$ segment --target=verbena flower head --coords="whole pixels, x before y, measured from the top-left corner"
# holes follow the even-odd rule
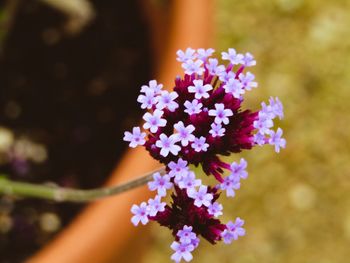
[[[242,157],[239,162],[227,163],[221,160],[221,156],[225,156],[267,144],[274,146],[276,152],[285,147],[286,142],[282,135],[282,129],[272,130],[276,117],[283,119],[283,107],[278,98],[271,97],[268,103],[263,102],[259,111],[246,110],[242,108],[245,93],[259,87],[252,72],[245,72],[245,68],[257,65],[251,53],[241,54],[232,49],[222,53],[222,60],[228,63],[220,66],[218,58],[211,58],[214,49],[196,49],[189,48],[184,51],[179,50],[177,60],[182,63],[184,77],[176,77],[173,91],[164,91],[162,85],[153,80],[141,87],[141,93],[138,99],[142,109],[148,110],[144,115],[143,131],[138,127],[133,128],[132,132],[125,132],[124,140],[129,142],[130,147],[144,146],[151,155],[166,166],[166,174],[155,173],[152,180],[148,185],[151,190],[157,193],[156,197],[139,205],[134,205],[131,210],[133,214],[132,221],[133,225],[145,224],[149,221],[155,221],[171,230],[175,240],[171,246],[174,252],[170,258],[176,262],[192,260],[192,251],[199,245],[200,236],[213,244],[220,241],[228,244],[244,235],[243,220],[238,217],[234,222],[222,223],[219,218],[223,213],[223,207],[218,201],[222,192],[228,197],[234,197],[241,184],[241,180],[247,178],[247,163]],[[204,185],[191,169],[190,165],[202,167],[204,173],[214,178],[212,185]],[[160,199],[171,191],[171,203],[167,204]],[[223,176],[226,169],[227,175]]]

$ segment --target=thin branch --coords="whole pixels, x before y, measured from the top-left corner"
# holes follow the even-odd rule
[[[111,196],[119,194],[140,186],[144,185],[148,182],[152,180],[153,173],[157,172],[164,173],[166,168],[162,167],[162,168],[156,170],[148,173],[138,178],[128,182],[112,187],[100,188],[85,190],[76,189],[59,187],[60,186],[43,185],[21,182],[13,181],[8,179],[4,176],[0,176],[0,194],[10,195],[22,197],[28,197],[44,199],[50,200],[58,202],[87,202],[102,198]]]

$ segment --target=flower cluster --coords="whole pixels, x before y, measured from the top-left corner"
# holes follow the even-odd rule
[[[247,178],[247,162],[243,159],[231,164],[223,162],[220,157],[240,152],[245,149],[251,149],[254,145],[274,145],[276,153],[286,146],[286,141],[282,137],[282,129],[273,130],[275,117],[283,119],[283,107],[278,98],[270,98],[269,104],[262,102],[262,109],[256,112],[241,109],[244,94],[258,86],[252,73],[243,71],[248,67],[254,66],[256,62],[250,53],[240,54],[231,48],[226,52],[222,52],[222,59],[228,61],[227,65],[220,65],[218,60],[212,57],[213,49],[189,49],[177,52],[177,60],[181,62],[185,73],[184,78],[176,77],[173,92],[163,90],[163,86],[154,80],[141,87],[141,94],[137,99],[143,109],[149,110],[143,115],[143,130],[139,127],[133,128],[132,132],[125,132],[124,140],[132,147],[143,145],[155,159],[166,165],[166,174],[155,173],[152,180],[148,185],[150,190],[157,192],[156,197],[131,208],[133,215],[131,220],[134,225],[145,224],[152,220],[170,229],[175,239],[171,246],[175,253],[170,258],[176,262],[192,260],[192,251],[199,245],[199,235],[214,244],[218,241],[229,243],[246,233],[243,227],[244,221],[239,218],[224,224],[217,218],[223,214],[223,206],[217,201],[223,191],[227,197],[235,197],[235,191],[240,188],[241,180]],[[201,166],[205,174],[214,176],[216,183],[212,186],[203,185],[188,165]],[[161,200],[171,191],[172,202],[168,204]],[[228,175],[224,177],[224,170],[229,171]]]

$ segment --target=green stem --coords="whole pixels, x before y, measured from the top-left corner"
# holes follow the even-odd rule
[[[0,194],[10,195],[22,197],[28,197],[45,199],[54,201],[59,202],[86,202],[93,201],[105,197],[116,195],[140,186],[144,185],[153,179],[153,173],[158,172],[163,173],[165,170],[164,166],[161,168],[146,174],[138,178],[120,185],[115,186],[111,187],[100,188],[85,190],[75,189],[49,185],[41,185],[29,183],[22,182],[12,181],[8,179],[4,176],[0,176]]]

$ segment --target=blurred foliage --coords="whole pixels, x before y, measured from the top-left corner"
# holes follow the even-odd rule
[[[194,254],[194,262],[222,262],[253,263],[258,262],[281,263],[297,262],[338,263],[349,262],[350,252],[350,167],[348,163],[350,155],[350,14],[350,1],[344,0],[331,1],[321,0],[252,0],[248,1],[228,0],[219,0],[215,13],[217,20],[217,50],[221,51],[233,46],[240,52],[251,52],[257,57],[258,65],[250,71],[256,74],[260,88],[251,92],[243,105],[247,108],[259,109],[261,100],[267,100],[270,95],[280,97],[285,107],[285,118],[280,124],[284,129],[288,147],[280,155],[276,155],[271,147],[257,148],[232,157],[237,161],[241,155],[248,159],[250,177],[245,181],[234,199],[224,199],[224,222],[238,216],[246,220],[247,235],[230,245],[219,244],[214,247],[202,240],[200,246]],[[171,251],[169,245],[173,241],[169,231],[161,231],[159,226],[153,224],[153,249],[150,249],[145,262],[168,262]]]

